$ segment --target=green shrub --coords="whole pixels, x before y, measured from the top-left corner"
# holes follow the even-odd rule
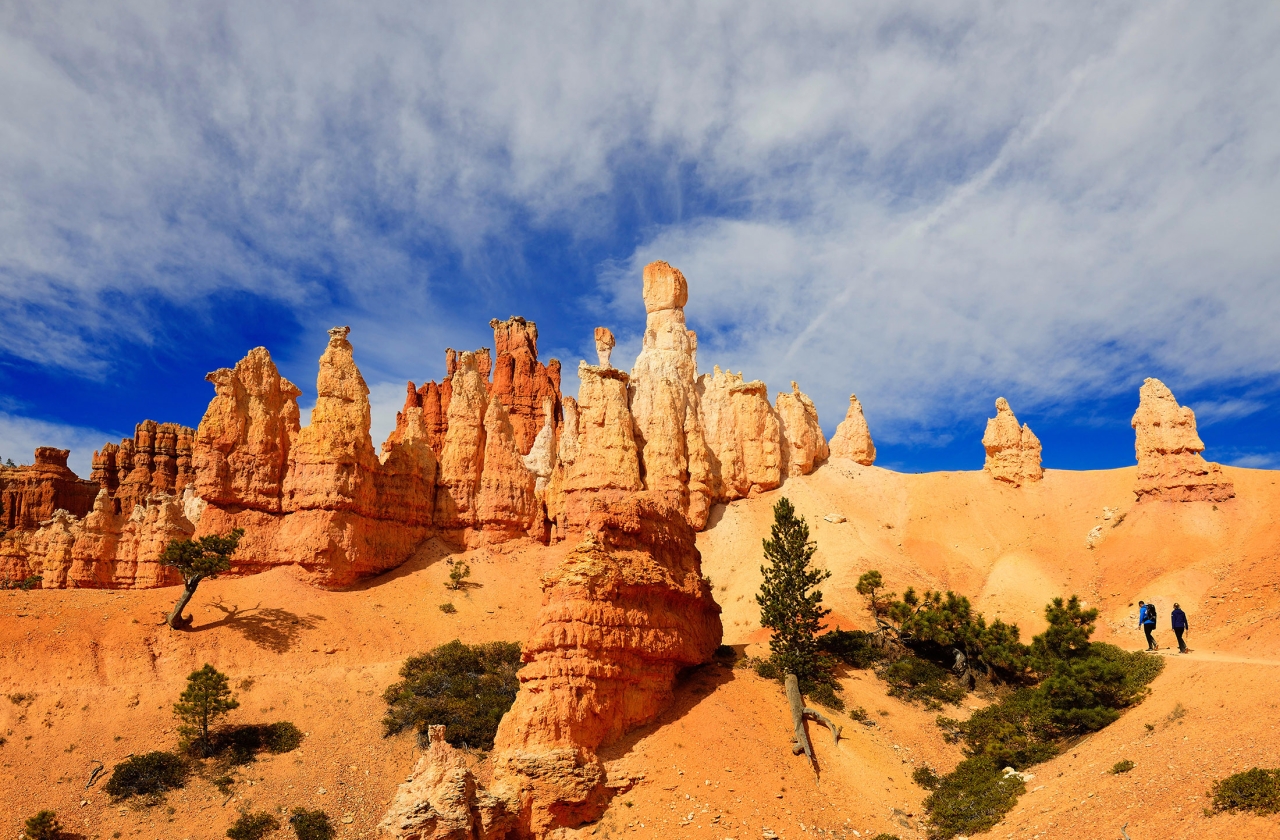
[[[453,603],[446,602],[439,605],[439,608],[442,613],[449,614],[453,614],[457,613],[457,610]]]
[[[132,796],[155,794],[182,787],[185,783],[188,771],[188,764],[182,757],[173,753],[156,751],[127,759],[116,766],[103,789],[116,800]]]
[[[947,840],[960,834],[970,835],[982,832],[996,825],[1015,806],[1018,796],[1025,792],[1025,784],[1015,775],[1005,776],[988,757],[974,757],[961,762],[953,772],[941,778],[937,787],[925,800],[925,807],[930,816],[934,836],[942,840]]]
[[[290,722],[282,721],[262,727],[262,742],[264,747],[273,754],[279,754],[292,751],[300,747],[304,736],[300,729]]]
[[[864,707],[859,706],[849,711],[850,718],[858,722],[866,722],[869,718],[868,713]]]
[[[389,709],[383,721],[385,735],[389,736],[410,727],[417,727],[420,744],[426,747],[428,727],[433,724],[446,725],[446,740],[453,745],[491,749],[500,719],[513,703],[519,686],[517,673],[521,666],[520,647],[518,643],[496,642],[468,646],[455,639],[429,653],[410,658],[401,669],[401,681],[389,687],[383,695]]]
[[[1114,775],[1118,775],[1129,772],[1131,770],[1136,766],[1131,760],[1126,759],[1117,762],[1110,770],[1109,772]]]
[[[938,723],[948,741],[962,740],[967,758],[952,774],[942,778],[936,791],[925,802],[938,837],[980,832],[994,825],[1015,801],[1023,786],[1015,777],[1004,779],[994,768],[1012,767],[1022,769],[1055,756],[1066,741],[1102,728],[1119,717],[1122,710],[1141,701],[1149,691],[1148,684],[1162,671],[1163,659],[1125,652],[1113,645],[1089,642],[1097,617],[1097,609],[1084,609],[1075,595],[1068,600],[1057,598],[1046,607],[1047,630],[1034,638],[1026,658],[1033,675],[1043,678],[1039,685],[1011,691],[994,704],[974,712],[966,722],[939,716]]]
[[[43,579],[42,575],[33,575],[18,581],[12,581],[7,578],[0,580],[0,590],[7,590],[11,589],[15,590],[30,591],[39,587]]]
[[[1250,811],[1260,814],[1270,814],[1280,811],[1280,770],[1254,767],[1250,770],[1235,774],[1214,783],[1212,790],[1213,808],[1217,811]]]
[[[886,658],[886,654],[873,633],[856,630],[849,631],[841,630],[834,630],[819,636],[817,640],[819,650],[830,655],[849,667],[857,669],[867,669]]]
[[[942,779],[927,765],[922,765],[914,770],[912,774],[913,781],[921,787],[931,791],[937,789]]]
[[[933,663],[909,654],[893,662],[881,669],[880,675],[890,686],[888,695],[923,704],[926,709],[941,709],[943,704],[957,704],[962,701],[966,693],[963,687],[955,682],[947,670]]]
[[[783,680],[783,675],[774,662],[770,659],[761,659],[753,661],[753,667],[758,676],[764,679],[775,680]]]
[[[900,840],[900,836],[892,834],[886,833],[881,833],[877,835],[871,840]]]
[[[823,706],[840,711],[844,710],[844,701],[834,693],[834,686],[829,681],[823,681],[800,686],[803,694]]]
[[[23,836],[26,840],[61,840],[64,836],[62,827],[54,811],[43,810],[26,820]]]
[[[300,808],[296,808],[290,817],[289,822],[299,840],[332,840],[336,835],[328,816],[323,810],[308,810]]]
[[[951,728],[965,744],[965,754],[971,756],[985,756],[1000,767],[1011,766],[1021,769],[1057,755],[1058,749],[1054,741],[1059,731],[1052,724],[1050,710],[1042,694],[1037,689],[1020,689],[1004,697],[1001,701],[974,712],[967,721],[962,722],[938,720],[944,729]]]
[[[251,813],[247,812],[242,812],[239,817],[227,831],[226,836],[232,840],[261,840],[268,834],[280,828],[280,823],[274,816],[266,812]]]
[[[231,793],[235,780],[231,775],[224,775],[214,778],[211,782],[214,787],[218,789],[220,793],[226,796]]]

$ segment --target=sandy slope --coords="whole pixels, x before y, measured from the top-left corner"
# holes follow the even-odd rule
[[[448,640],[521,639],[537,613],[539,577],[564,551],[529,544],[468,554],[479,586],[460,596],[444,591],[446,549],[434,543],[405,567],[348,592],[324,592],[299,584],[286,572],[204,583],[197,597],[195,632],[173,633],[155,623],[175,591],[0,593],[0,694],[35,695],[17,704],[0,697],[0,836],[15,837],[25,816],[49,806],[86,837],[219,838],[239,808],[323,807],[341,824],[343,837],[369,836],[392,792],[412,764],[412,737],[381,738],[382,693],[406,656]],[[821,562],[834,572],[825,593],[840,625],[865,626],[865,606],[853,587],[860,572],[878,567],[892,588],[949,587],[972,594],[982,610],[1018,623],[1027,637],[1042,626],[1040,610],[1051,596],[1076,592],[1104,612],[1099,637],[1137,649],[1133,601],[1155,598],[1165,627],[1173,598],[1180,601],[1192,620],[1194,654],[1171,659],[1144,706],[1035,771],[1034,789],[991,837],[1117,837],[1125,820],[1131,837],[1280,837],[1277,818],[1202,816],[1209,780],[1255,764],[1280,766],[1280,740],[1274,728],[1280,675],[1276,610],[1280,580],[1280,489],[1275,472],[1229,469],[1238,497],[1223,504],[1131,505],[1133,470],[1075,473],[1049,471],[1043,484],[1017,489],[1000,486],[979,472],[907,475],[835,461],[784,488],[812,525]],[[696,672],[680,688],[673,709],[605,754],[616,776],[643,776],[585,836],[759,838],[765,826],[784,837],[873,835],[883,830],[916,838],[923,792],[910,782],[910,769],[922,761],[945,771],[961,758],[957,748],[942,743],[930,713],[886,697],[874,675],[854,672],[844,679],[846,701],[871,711],[877,728],[848,723],[839,747],[815,727],[820,777],[789,752],[789,724],[780,690],[748,671],[713,665]],[[230,802],[199,778],[155,809],[113,806],[97,786],[83,790],[93,758],[113,764],[129,753],[168,748],[176,738],[169,708],[189,671],[208,661],[232,676],[241,697],[236,722],[293,721],[310,734],[301,750],[246,767]],[[758,612],[753,600],[775,492],[718,510],[699,543],[725,615],[726,642],[759,650]],[[1103,772],[1122,757],[1138,766],[1119,778]],[[1105,505],[1125,513],[1118,526],[1100,519]],[[1099,523],[1105,534],[1092,551],[1085,536]],[[454,617],[437,609],[447,599],[458,605]]]

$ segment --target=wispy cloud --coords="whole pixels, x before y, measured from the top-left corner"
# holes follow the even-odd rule
[[[369,382],[386,384],[374,420],[385,427],[396,379],[437,369],[441,346],[486,344],[484,322],[457,319],[458,293],[550,299],[540,320],[544,346],[590,352],[580,321],[591,310],[620,334],[615,360],[624,365],[642,324],[638,268],[653,257],[679,264],[694,285],[688,314],[701,335],[700,363],[741,369],[779,389],[798,378],[834,428],[850,391],[857,391],[881,440],[933,440],[1004,393],[1025,411],[1063,413],[1161,374],[1173,388],[1280,376],[1280,214],[1280,7],[1249,3],[1069,4],[886,2],[848,4],[415,4],[110,4],[76,10],[25,2],[0,9],[0,306],[8,313],[0,350],[31,363],[105,376],[122,344],[146,345],[162,334],[154,309],[130,304],[145,293],[196,309],[211,293],[244,291],[281,301],[308,329],[348,322]],[[611,249],[586,293],[538,270],[525,245],[543,234]],[[535,274],[530,289],[510,288],[517,266]]]
[[[91,472],[93,452],[101,448],[104,443],[120,440],[122,435],[86,428],[45,422],[0,411],[0,457],[10,459],[19,464],[33,464],[35,449],[39,446],[51,446],[70,450],[68,464],[80,477],[87,478]]]

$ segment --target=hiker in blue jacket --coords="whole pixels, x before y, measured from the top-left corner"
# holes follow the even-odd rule
[[[1143,601],[1139,601],[1139,622],[1145,634],[1148,645],[1147,651],[1157,651],[1158,647],[1154,639],[1152,634],[1156,626],[1156,612],[1154,604],[1147,604]]]
[[[1189,630],[1189,626],[1186,615],[1181,609],[1179,604],[1175,602],[1171,615],[1171,625],[1177,639],[1180,652],[1183,653],[1189,652],[1183,638],[1185,632]]]

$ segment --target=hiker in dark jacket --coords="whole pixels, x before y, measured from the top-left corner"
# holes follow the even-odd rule
[[[1171,615],[1171,625],[1177,639],[1179,649],[1181,653],[1186,653],[1188,650],[1184,641],[1183,636],[1185,631],[1189,630],[1189,625],[1185,614],[1181,609],[1179,604],[1175,602]]]
[[[1148,645],[1147,651],[1156,651],[1158,648],[1152,634],[1156,626],[1156,612],[1154,604],[1146,604],[1142,601],[1139,601],[1139,621],[1145,634]]]

